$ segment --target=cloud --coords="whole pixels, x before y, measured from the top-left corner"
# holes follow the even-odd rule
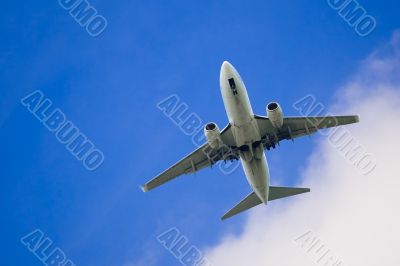
[[[313,192],[285,201],[275,202],[267,208],[257,208],[251,211],[242,234],[238,235],[226,235],[217,246],[206,248],[206,257],[216,266],[255,265],[274,265],[297,266],[324,265],[330,255],[336,258],[325,265],[346,265],[359,266],[400,265],[400,256],[398,252],[400,232],[400,185],[399,160],[400,142],[398,137],[400,129],[400,31],[393,33],[392,40],[369,56],[357,72],[344,86],[338,90],[336,103],[331,107],[332,113],[360,113],[361,123],[346,127],[360,144],[376,158],[376,167],[369,175],[363,175],[332,145],[327,137],[321,137],[317,143],[316,148],[308,160],[306,169],[302,174],[302,185],[311,187]],[[323,246],[321,250],[329,253],[320,262],[316,261],[322,256],[314,248]],[[312,248],[311,244],[318,240],[319,244]]]

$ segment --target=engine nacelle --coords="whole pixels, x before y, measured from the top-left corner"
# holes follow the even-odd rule
[[[223,142],[222,142],[220,129],[218,127],[215,123],[209,123],[205,125],[204,129],[204,133],[207,139],[207,141],[211,148],[218,148],[222,146]]]
[[[274,127],[278,129],[282,127],[283,123],[283,112],[280,106],[277,102],[272,102],[267,105],[267,115],[271,122]]]

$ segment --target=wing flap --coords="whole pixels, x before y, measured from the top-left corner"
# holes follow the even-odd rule
[[[255,118],[257,122],[259,128],[260,134],[263,138],[275,143],[282,140],[292,139],[303,136],[310,135],[322,129],[355,123],[359,122],[359,115],[341,116],[326,116],[304,117],[286,117],[284,118],[282,127],[279,129],[275,129],[270,121],[267,117],[257,115]]]
[[[212,165],[221,160],[235,160],[239,159],[238,153],[231,149],[234,140],[230,123],[221,131],[221,138],[224,144],[226,144],[218,149],[213,149],[206,143],[185,157],[151,180],[141,187],[142,191],[146,192],[176,178],[177,177],[184,174],[188,174],[196,172],[204,168]]]
[[[192,173],[201,169],[211,164],[210,163],[204,151],[209,145],[205,144],[181,160],[176,163],[153,179],[151,180],[141,187],[144,193],[171,180],[179,176],[179,175]]]

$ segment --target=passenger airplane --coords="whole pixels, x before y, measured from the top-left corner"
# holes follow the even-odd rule
[[[272,102],[267,105],[266,110],[268,117],[254,115],[248,96],[246,88],[238,72],[229,62],[225,61],[222,65],[220,75],[220,86],[224,104],[229,121],[228,125],[221,131],[215,123],[209,123],[205,125],[204,130],[207,142],[190,154],[141,187],[146,192],[167,182],[183,174],[193,173],[201,169],[212,165],[221,160],[241,160],[246,177],[253,190],[250,194],[223,216],[222,220],[226,219],[262,203],[266,204],[270,201],[311,191],[307,188],[274,187],[269,185],[269,170],[264,152],[264,148],[268,150],[275,147],[282,140],[288,140],[312,134],[321,129],[359,122],[359,117],[355,115],[347,116],[303,117],[284,117],[281,107],[278,103]]]

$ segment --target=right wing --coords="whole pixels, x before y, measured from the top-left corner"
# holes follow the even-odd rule
[[[234,141],[230,124],[223,129],[221,133],[221,138],[224,144],[218,149],[212,149],[207,142],[194,151],[169,168],[153,179],[141,187],[144,192],[146,192],[163,184],[183,174],[188,174],[196,172],[204,168],[212,165],[221,160],[237,160],[239,157],[238,152],[232,149],[231,147]]]
[[[310,135],[316,132],[321,129],[334,127],[359,122],[359,117],[356,115],[346,116],[342,116],[298,117],[286,117],[284,118],[282,127],[279,129],[275,129],[272,125],[271,121],[267,117],[261,116],[256,115],[255,118],[257,122],[264,144],[264,145],[268,146],[272,143],[276,143],[282,140],[288,140],[303,136]]]

